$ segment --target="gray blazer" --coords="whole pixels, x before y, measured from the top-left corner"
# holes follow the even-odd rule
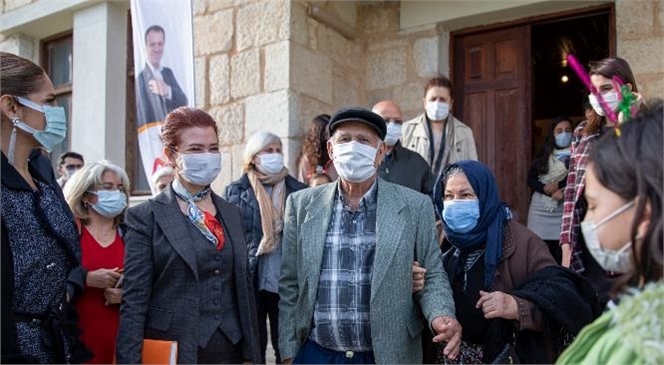
[[[371,287],[370,307],[372,342],[376,363],[422,363],[421,332],[423,328],[423,314],[429,324],[437,316],[445,315],[455,318],[454,303],[450,286],[442,265],[441,252],[437,244],[433,206],[430,198],[416,191],[378,179],[377,194],[377,240]],[[332,183],[293,193],[287,201],[282,246],[282,268],[279,286],[279,341],[281,356],[284,360],[294,357],[306,339],[312,324],[312,317],[317,294],[325,238],[331,217],[338,183]],[[417,294],[412,295],[412,263],[415,258],[427,270],[424,289]]]
[[[117,363],[141,363],[142,338],[162,339],[178,341],[178,364],[188,364],[197,363],[199,311],[199,296],[197,263],[195,253],[190,247],[192,240],[206,240],[203,236],[189,229],[196,229],[181,211],[172,188],[168,187],[158,196],[129,209],[126,218],[128,228],[125,238],[125,266],[120,321],[116,349]],[[244,356],[256,363],[260,361],[258,330],[252,283],[249,274],[247,252],[239,209],[212,193],[213,201],[226,229],[226,238],[232,241],[236,293],[243,336]]]

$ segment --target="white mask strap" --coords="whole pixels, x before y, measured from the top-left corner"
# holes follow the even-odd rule
[[[636,202],[632,201],[627,203],[615,211],[599,221],[599,222],[595,223],[595,227],[598,227],[609,221],[622,213],[633,206],[634,206],[635,203]]]

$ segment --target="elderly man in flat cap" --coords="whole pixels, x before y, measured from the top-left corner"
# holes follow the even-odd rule
[[[377,178],[376,170],[385,154],[386,125],[382,117],[364,108],[341,109],[331,118],[329,126],[331,135],[327,148],[340,178],[336,182],[294,193],[287,200],[284,221],[279,307],[280,351],[285,363],[321,364],[346,363],[369,364],[422,363],[421,333],[424,328],[422,314],[435,334],[434,342],[446,341],[445,354],[455,359],[460,344],[461,328],[455,317],[454,303],[448,279],[442,268],[441,252],[437,245],[433,208],[430,198],[418,192]],[[426,269],[424,289],[412,294],[411,265],[415,259]]]

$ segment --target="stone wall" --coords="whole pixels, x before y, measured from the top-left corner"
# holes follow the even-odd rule
[[[35,59],[36,44],[35,40],[27,36],[20,34],[15,34],[10,36],[6,36],[0,33],[0,51],[11,53],[28,59]]]
[[[336,31],[308,16],[307,8],[310,4],[303,1],[292,1],[292,39],[289,70],[291,93],[291,119],[297,152],[291,158],[296,159],[300,149],[302,137],[308,129],[313,118],[320,114],[331,114],[341,106],[360,105],[364,102],[363,46],[357,23],[357,3],[342,1],[319,1],[311,2],[357,31],[357,39],[349,40]]]
[[[439,74],[449,76],[448,50],[449,46],[449,33],[434,26],[406,31],[400,31],[400,2],[383,2],[359,7],[359,13],[362,20],[362,28],[365,45],[365,52],[366,61],[365,68],[367,103],[369,107],[381,100],[392,99],[401,107],[405,121],[422,113],[423,87],[428,79]]]
[[[395,1],[367,3],[348,1],[320,1],[312,2],[356,29],[357,39],[350,41],[332,29],[307,16],[307,2],[294,1],[292,7],[291,86],[294,96],[292,123],[299,125],[300,134],[304,134],[313,116],[322,112],[331,113],[342,106],[357,105],[368,107],[383,99],[393,99],[402,107],[405,119],[413,117],[422,112],[422,90],[427,79],[438,74],[448,75],[449,64],[448,59],[449,33],[432,26],[422,29],[403,31],[399,29],[400,3]]]
[[[616,6],[617,55],[628,61],[636,78],[641,93],[647,98],[664,98],[664,2],[660,0],[617,0]]]
[[[281,77],[288,69],[288,45],[291,31],[290,22],[291,3],[287,0],[254,1],[242,0],[196,0],[194,4],[194,29],[195,67],[197,106],[207,110],[218,123],[223,160],[222,174],[212,186],[220,193],[227,184],[242,175],[242,155],[247,139],[257,130],[270,130],[286,140],[291,136],[289,119],[288,84]],[[285,151],[288,155],[291,146],[286,142]],[[275,64],[283,67],[275,71]]]
[[[421,114],[423,87],[427,79],[437,74],[449,75],[449,32],[434,24],[422,28],[400,30],[400,1],[357,2],[353,1],[251,0],[194,0],[195,67],[197,106],[208,110],[219,124],[224,166],[215,187],[219,191],[242,173],[242,153],[247,140],[257,130],[268,130],[282,137],[287,164],[294,174],[302,138],[314,116],[321,113],[332,113],[340,107],[350,105],[370,107],[379,100],[392,99],[402,107],[405,120]],[[649,97],[664,97],[664,3],[657,0],[616,0],[616,26],[618,55],[627,59],[632,66],[643,94]],[[34,59],[37,41],[20,34],[0,35],[0,49]],[[337,31],[317,21],[307,14],[308,5],[317,5],[356,31],[355,40],[348,40]],[[2,0],[0,11],[6,13],[39,0]]]
[[[0,33],[0,51],[12,53],[32,60],[35,56],[35,40],[22,34],[15,34],[8,36]],[[40,0],[0,0],[0,14],[5,14]]]

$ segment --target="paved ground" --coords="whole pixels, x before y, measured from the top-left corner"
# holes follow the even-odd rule
[[[266,353],[266,364],[276,364],[276,361],[269,333],[270,333],[270,324],[268,319],[267,329],[268,335],[268,341]]]

